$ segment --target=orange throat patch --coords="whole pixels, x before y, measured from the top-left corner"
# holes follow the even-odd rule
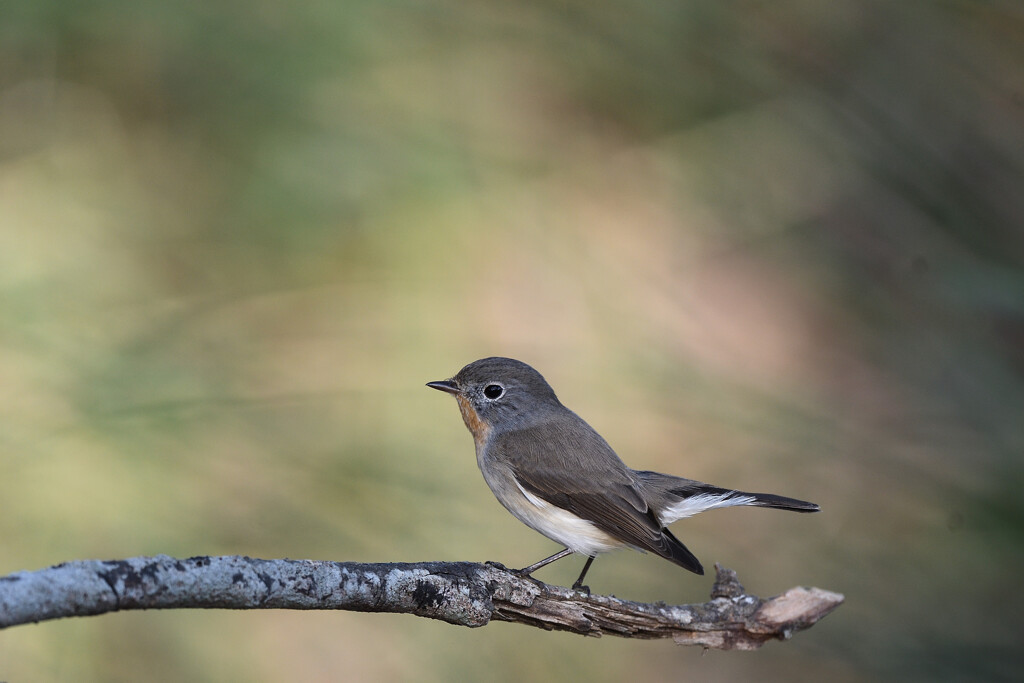
[[[456,396],[465,424],[473,436],[475,443],[478,448],[482,447],[486,442],[490,427],[482,421],[477,413],[468,400],[460,394]]]

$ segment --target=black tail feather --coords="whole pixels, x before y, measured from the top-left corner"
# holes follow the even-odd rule
[[[752,496],[755,500],[751,505],[792,511],[805,513],[821,511],[818,504],[773,494],[757,493],[750,493],[736,492],[740,495]]]
[[[815,503],[768,493],[751,493],[723,488],[697,481],[651,471],[634,471],[643,486],[649,503],[658,510],[666,509],[682,500],[702,495],[721,496],[730,499],[745,497],[754,499],[742,504],[802,512],[816,512],[821,509]]]
[[[807,513],[820,511],[820,506],[815,503],[773,494],[746,492],[723,488],[698,482],[692,482],[686,486],[672,489],[671,493],[682,498],[687,498],[698,495],[727,495],[731,498],[749,497],[755,499],[747,505],[779,509]]]

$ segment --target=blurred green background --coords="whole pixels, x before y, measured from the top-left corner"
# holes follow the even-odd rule
[[[1024,547],[1024,15],[1018,2],[754,1],[311,3],[12,0],[0,5],[0,575],[79,558],[219,554],[367,561],[494,560],[521,567],[559,549],[506,514],[484,485],[454,401],[423,386],[484,355],[508,355],[528,362],[634,466],[820,502],[818,516],[745,509],[717,510],[673,527],[707,566],[721,561],[758,595],[809,584],[845,593],[848,603],[812,630],[754,653],[707,653],[662,642],[587,639],[498,623],[474,631],[406,616],[339,613],[177,611],[119,614],[0,631],[0,679],[9,681],[492,680],[1011,680],[1021,671]],[[705,601],[712,581],[632,551],[600,558],[588,578],[594,590],[639,600]],[[567,585],[582,560],[563,560],[538,576]]]

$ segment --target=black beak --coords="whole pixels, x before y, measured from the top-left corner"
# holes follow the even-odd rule
[[[426,386],[452,394],[459,394],[459,389],[453,380],[444,380],[442,381],[436,381],[428,382]]]

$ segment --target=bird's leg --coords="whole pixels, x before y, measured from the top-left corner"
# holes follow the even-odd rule
[[[572,586],[572,590],[580,590],[585,591],[589,596],[590,590],[588,586],[583,585],[583,580],[595,558],[595,556],[589,556],[578,579],[576,580]]]
[[[535,571],[569,555],[574,552],[567,548],[566,549],[517,571],[517,573],[524,575],[528,577]]]

